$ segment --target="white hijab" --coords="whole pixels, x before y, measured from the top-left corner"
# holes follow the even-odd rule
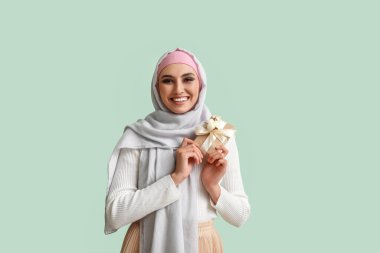
[[[196,126],[210,118],[211,114],[204,102],[206,97],[207,81],[203,67],[194,54],[184,49],[178,48],[167,52],[158,60],[151,83],[151,96],[155,111],[134,123],[125,127],[124,132],[113,151],[108,166],[108,178],[107,197],[115,170],[121,148],[136,148],[141,149],[139,167],[138,188],[142,189],[155,182],[161,178],[172,173],[175,167],[175,151],[180,145],[184,137],[194,139],[195,135],[194,131]],[[196,197],[196,185],[199,180],[190,173],[189,177],[180,184],[181,199],[140,219],[140,252],[181,253],[191,253],[198,252],[198,233]],[[197,65],[200,77],[200,91],[197,103],[193,109],[183,114],[174,114],[165,107],[155,86],[158,75],[158,65],[168,54],[176,50],[180,50],[189,54]],[[107,230],[107,220],[106,218],[105,235],[118,231],[116,230]]]

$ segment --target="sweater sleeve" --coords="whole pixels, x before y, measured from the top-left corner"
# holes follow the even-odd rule
[[[115,171],[106,200],[105,215],[105,226],[104,233],[109,234],[115,232],[122,227],[140,219],[149,214],[174,202],[180,198],[180,192],[178,188],[175,184],[170,175],[165,176],[147,187],[142,189],[137,189],[138,175],[138,167],[140,151],[139,149],[132,149],[125,148],[121,149]]]
[[[221,189],[221,193],[218,200],[215,206],[210,198],[211,207],[212,206],[222,217],[225,221],[235,226],[239,227],[246,222],[250,214],[250,206],[247,195],[245,193],[242,180],[240,169],[240,165],[238,151],[235,139],[233,136],[226,145],[226,147],[229,151],[226,157],[228,164],[227,168],[226,173],[221,181],[220,185]]]

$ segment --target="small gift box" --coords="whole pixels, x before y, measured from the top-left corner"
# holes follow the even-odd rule
[[[193,140],[201,146],[201,150],[204,154],[206,152],[210,154],[215,148],[215,146],[222,144],[226,144],[230,138],[234,136],[236,131],[232,125],[227,123],[222,120],[220,116],[212,116],[209,120],[196,127],[195,132],[197,137]]]

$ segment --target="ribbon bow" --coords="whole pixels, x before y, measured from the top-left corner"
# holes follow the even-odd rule
[[[222,121],[220,116],[212,116],[209,120],[196,127],[195,132],[196,135],[209,135],[203,143],[201,148],[207,152],[209,149],[217,139],[223,144],[227,142],[229,138],[233,137],[235,133],[235,129],[224,129],[225,125],[228,124],[224,121],[223,120]]]

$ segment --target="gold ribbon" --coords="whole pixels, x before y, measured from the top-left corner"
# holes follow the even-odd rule
[[[223,129],[227,123],[222,120],[221,120],[219,116],[212,116],[207,122],[203,122],[202,125],[197,126],[195,130],[195,134],[198,135],[209,135],[203,143],[201,148],[207,152],[209,149],[217,139],[223,144],[227,142],[229,138],[233,137],[235,133],[235,129]]]

